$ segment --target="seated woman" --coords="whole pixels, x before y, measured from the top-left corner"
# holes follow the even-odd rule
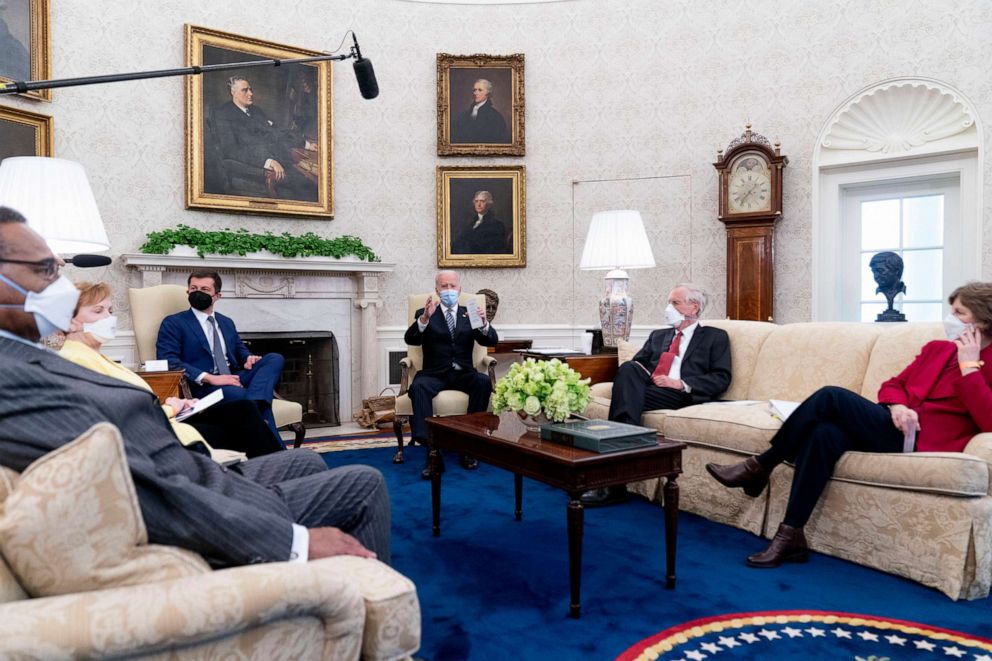
[[[280,439],[276,439],[253,403],[246,400],[221,402],[188,418],[182,424],[176,421],[174,416],[194,405],[198,401],[169,397],[162,408],[171,422],[178,438],[186,445],[203,440],[210,446],[243,452],[250,458],[285,449]],[[138,375],[100,353],[100,346],[116,336],[116,319],[113,315],[110,286],[105,283],[80,282],[75,284],[81,292],[66,340],[60,352],[63,357],[84,367],[151,392],[150,386]]]
[[[786,514],[768,548],[747,558],[749,566],[771,569],[785,561],[804,562],[809,554],[803,530],[840,457],[848,450],[893,453],[907,451],[936,452],[961,452],[975,434],[992,431],[992,315],[992,283],[972,282],[960,287],[950,294],[951,313],[943,320],[949,341],[930,341],[907,368],[881,385],[877,404],[841,387],[824,387],[809,397],[790,415],[772,439],[770,450],[735,465],[708,464],[705,469],[726,487],[741,488],[752,498],[763,492],[773,468],[785,460],[796,466]]]

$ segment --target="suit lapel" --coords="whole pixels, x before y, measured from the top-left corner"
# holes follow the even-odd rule
[[[230,318],[215,312],[226,349],[226,354],[233,373],[239,367],[237,358],[234,352],[235,343],[237,342],[237,333],[233,322]]]
[[[191,309],[182,313],[181,319],[186,324],[188,332],[198,339],[203,349],[208,355],[212,353],[203,328],[200,324],[198,319]]]
[[[693,333],[682,359],[682,364],[685,365],[696,348],[700,343],[703,338],[704,330],[702,326],[697,325],[696,329]]]

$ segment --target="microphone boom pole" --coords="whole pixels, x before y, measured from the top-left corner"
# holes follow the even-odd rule
[[[277,66],[293,64],[302,64],[325,61],[343,60],[362,57],[354,52],[346,54],[328,54],[303,58],[254,60],[234,63],[194,66],[181,68],[117,74],[36,81],[17,81],[0,84],[0,95],[23,93],[30,91],[95,84],[187,75],[199,75],[204,73],[250,67]]]

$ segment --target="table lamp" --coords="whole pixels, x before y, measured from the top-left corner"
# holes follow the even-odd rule
[[[634,210],[613,210],[594,213],[590,224],[579,266],[583,270],[605,270],[606,295],[599,303],[599,313],[602,327],[604,347],[615,348],[619,340],[629,339],[632,322],[633,304],[628,292],[629,279],[625,269],[654,267],[655,263],[640,213]]]
[[[109,240],[82,164],[70,160],[47,157],[7,157],[0,162],[0,204],[15,209],[26,217],[29,225],[45,239],[53,253],[60,255],[105,251],[110,249]]]

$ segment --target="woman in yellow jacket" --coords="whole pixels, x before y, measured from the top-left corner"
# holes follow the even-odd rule
[[[219,448],[245,453],[249,458],[284,449],[282,442],[276,440],[253,404],[246,401],[221,402],[179,423],[175,418],[178,414],[194,405],[198,401],[170,397],[162,407],[180,441],[185,445],[202,442],[210,449]],[[105,283],[78,282],[80,295],[70,329],[60,353],[65,358],[77,364],[112,378],[120,379],[134,386],[151,391],[151,387],[137,374],[100,353],[101,346],[116,335],[116,319],[113,315],[110,286]]]

